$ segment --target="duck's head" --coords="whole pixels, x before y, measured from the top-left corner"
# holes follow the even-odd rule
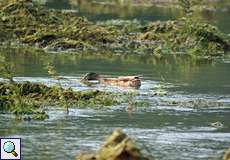
[[[94,72],[90,72],[86,74],[85,75],[85,76],[81,79],[86,81],[95,80],[99,80],[100,77],[99,74],[98,74]]]
[[[141,85],[141,81],[140,78],[135,76],[130,82],[130,86],[138,89],[138,87],[139,89]]]

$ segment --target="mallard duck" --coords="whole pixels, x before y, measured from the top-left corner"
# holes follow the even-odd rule
[[[112,85],[116,86],[129,87],[139,88],[141,85],[141,81],[139,77],[137,76],[124,76],[116,78],[105,78],[102,76],[98,74],[93,72],[90,72],[86,74],[82,79],[84,81],[98,80],[100,84],[101,83],[107,85]]]

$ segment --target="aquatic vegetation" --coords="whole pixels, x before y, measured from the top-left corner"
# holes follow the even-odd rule
[[[44,110],[44,106],[61,106],[65,107],[65,105],[71,106],[82,107],[93,107],[95,108],[109,106],[122,103],[125,99],[121,98],[126,96],[125,95],[106,92],[96,90],[78,91],[74,91],[69,88],[60,88],[60,86],[55,86],[49,87],[43,84],[39,84],[27,82],[19,83],[5,83],[1,82],[0,85],[0,110],[7,111],[14,113],[17,115],[30,115],[37,116],[38,114],[45,115],[44,119],[48,117]]]
[[[175,21],[157,22],[153,22],[149,24],[145,32],[135,37],[140,40],[146,40],[155,41],[158,43],[155,45],[155,49],[161,43],[161,53],[168,50],[172,52],[183,52],[191,54],[200,55],[222,55],[225,51],[229,50],[229,42],[224,34],[220,32],[217,28],[211,25],[202,23],[196,22],[189,18],[184,18]]]
[[[137,21],[107,21],[109,22],[95,24],[82,17],[78,17],[74,13],[55,10],[49,10],[37,4],[31,0],[11,0],[9,1],[1,1],[0,6],[1,11],[0,16],[0,34],[2,34],[0,40],[2,43],[8,41],[20,44],[26,44],[40,48],[51,50],[60,51],[69,49],[80,50],[110,50],[112,49],[125,50],[138,53],[150,53],[158,56],[165,53],[186,53],[201,56],[207,55],[211,56],[222,55],[230,50],[229,37],[222,33],[214,26],[204,23],[200,23],[189,18],[182,18],[174,21],[156,22],[152,22],[146,25],[142,25]]]
[[[170,105],[175,105],[181,107],[195,108],[199,109],[204,108],[215,107],[219,107],[224,106],[224,103],[223,102],[219,102],[214,100],[201,99],[197,98],[198,99],[195,99],[187,101],[178,101],[180,100],[167,101],[163,100],[162,102],[164,102]]]
[[[10,84],[5,83],[1,83],[0,86],[0,110],[3,111],[7,111],[13,113],[17,116],[25,115],[29,115],[34,119],[44,119],[48,118],[48,116],[44,111],[40,104],[40,102],[36,100],[30,99],[24,95],[25,93],[29,91],[24,91],[24,87],[15,83],[8,83]]]
[[[32,45],[36,45],[43,48],[49,46],[56,48],[82,48],[82,46],[87,47],[92,45],[108,43],[114,41],[114,35],[105,28],[100,26],[95,25],[90,22],[84,18],[78,17],[72,13],[68,13],[60,11],[52,10],[48,10],[29,0],[12,0],[4,2],[1,1],[0,7],[1,11],[0,18],[0,23],[1,25],[0,30],[3,34],[6,39],[15,41],[15,39],[20,42]]]
[[[149,107],[150,105],[151,104],[147,101],[135,101],[130,104],[135,108],[138,107]]]
[[[4,57],[0,57],[1,58],[0,69],[0,73],[4,80],[0,84],[0,111],[4,111],[8,112],[13,113],[18,117],[20,117],[26,120],[34,119],[41,120],[48,118],[48,115],[45,111],[44,106],[60,106],[64,108],[68,111],[68,106],[83,107],[92,107],[96,108],[110,106],[123,103],[127,100],[127,95],[120,93],[115,93],[105,92],[97,90],[75,91],[70,88],[63,88],[60,82],[56,85],[50,87],[46,85],[38,83],[24,82],[18,82],[14,81],[13,76],[13,70],[15,70],[13,64],[4,62]],[[51,63],[47,63],[46,68],[50,76],[54,78],[59,81],[62,77],[58,75],[58,74],[54,67]]]
[[[110,20],[97,22],[98,25],[101,25],[107,27],[112,27],[119,30],[124,33],[128,34],[133,33],[140,32],[143,27],[140,22],[141,21],[139,21],[135,19],[131,21],[129,20],[122,20],[112,19],[114,20]]]
[[[156,86],[156,89],[153,94],[155,96],[166,96],[168,93],[166,89],[165,83],[164,85],[162,82],[160,84]]]
[[[148,156],[145,154],[144,153],[144,149],[140,147],[141,146],[131,139],[124,133],[120,130],[116,129],[118,130],[114,130],[111,136],[107,138],[107,139],[103,145],[101,147],[96,153],[81,153],[77,158],[77,160],[124,160],[130,159],[135,160],[154,160],[155,158]]]

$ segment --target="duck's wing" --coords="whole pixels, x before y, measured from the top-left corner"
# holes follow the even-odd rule
[[[126,81],[137,79],[140,79],[139,76],[122,76],[117,78],[119,79],[117,80]]]

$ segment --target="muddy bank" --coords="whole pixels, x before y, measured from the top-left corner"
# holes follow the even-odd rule
[[[1,41],[3,45],[9,44],[14,45],[21,44],[25,44],[48,50],[61,51],[70,49],[79,51],[86,50],[117,50],[141,53],[161,54],[164,53],[187,53],[197,55],[222,55],[230,49],[229,44],[229,37],[219,31],[216,27],[206,24],[196,22],[189,18],[183,18],[175,21],[157,22],[153,22],[143,26],[138,22],[129,21],[125,23],[116,22],[112,23],[107,22],[98,24],[94,24],[83,17],[79,17],[72,13],[54,10],[49,10],[29,0],[13,0],[6,2],[1,0],[0,9],[1,9],[0,20]]]
[[[144,155],[143,149],[140,148],[140,145],[139,145],[134,141],[131,139],[124,133],[121,130],[117,129],[118,130],[114,130],[111,136],[109,136],[105,142],[98,151],[99,152],[93,153],[82,153],[75,159],[80,160],[129,160],[127,159],[136,160],[154,160],[154,158],[146,155],[146,150]]]

